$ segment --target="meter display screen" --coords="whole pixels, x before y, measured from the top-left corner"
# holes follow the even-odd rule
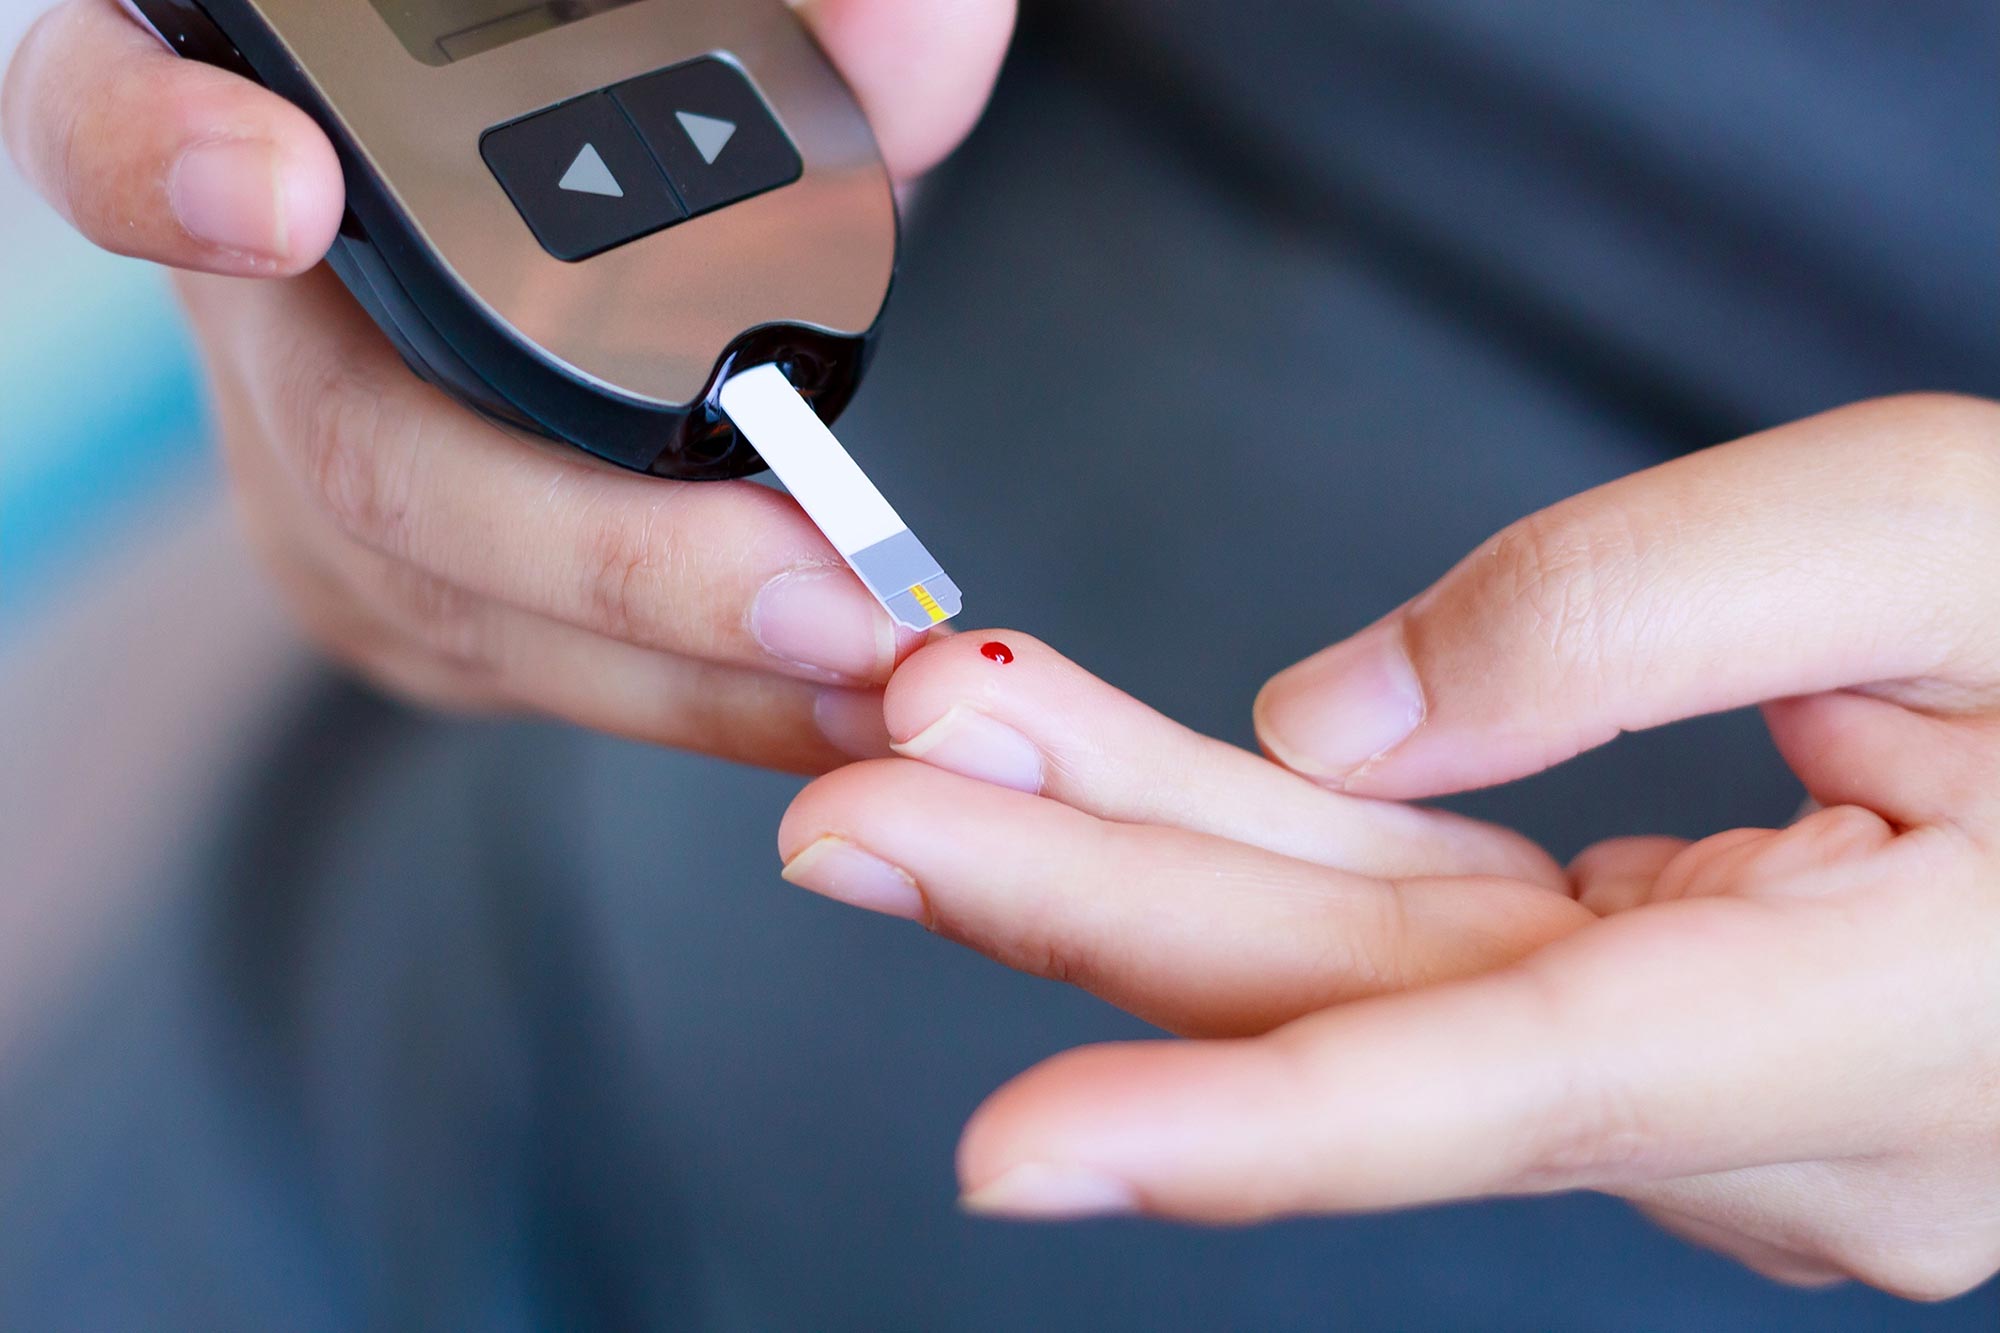
[[[636,0],[543,0],[539,3],[526,3],[522,0],[370,0],[410,52],[429,65],[444,65],[632,2]]]

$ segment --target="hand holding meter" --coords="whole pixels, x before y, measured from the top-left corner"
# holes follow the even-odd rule
[[[896,219],[889,178],[855,98],[780,0],[125,0],[173,50],[251,76],[306,110],[334,142],[346,178],[348,214],[328,261],[417,373],[503,424],[577,445],[625,467],[688,480],[747,475],[764,461],[729,418],[723,389],[738,372],[768,365],[810,405],[813,424],[838,417],[864,372],[895,267]],[[957,611],[956,591],[911,537],[885,586],[880,560],[856,568],[904,624],[928,626]],[[800,494],[816,519],[834,500]],[[808,458],[832,443],[806,432]],[[769,454],[791,455],[781,441],[758,441]]]

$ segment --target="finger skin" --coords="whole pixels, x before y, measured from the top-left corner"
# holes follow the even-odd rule
[[[1650,836],[1611,839],[1588,848],[1572,862],[1569,871],[1573,894],[1581,904],[1603,917],[1650,902],[1653,888],[1664,868],[1690,845],[1687,839]]]
[[[1502,966],[1591,921],[1589,913],[1564,895],[1496,877],[1377,879],[1316,866],[1204,834],[1103,821],[1056,803],[898,759],[846,768],[813,784],[793,803],[780,829],[780,853],[794,867],[821,839],[836,838],[898,868],[921,893],[927,926],[1018,969],[1071,982],[1155,1023],[1187,1034],[1259,1032],[1326,1004]],[[838,885],[822,885],[793,871],[793,881],[839,897]]]
[[[1990,839],[2000,839],[2000,716],[1927,715],[1869,691],[1843,690],[1780,700],[1763,706],[1762,713],[1780,752],[1818,806],[1860,805],[1903,827],[1955,826],[1973,830]]]
[[[6,76],[3,115],[8,145],[28,180],[87,237],[106,249],[185,269],[250,276],[295,274],[319,262],[337,232],[345,188],[333,148],[307,115],[282,99],[233,74],[175,56],[108,0],[67,0],[39,20],[19,49]]]
[[[1347,791],[1418,798],[1511,779],[1545,768],[1626,731],[1754,703],[1856,687],[1931,716],[1991,713],[2000,699],[2000,481],[2000,404],[1930,394],[1850,407],[1670,463],[1577,497],[1504,531],[1419,598],[1370,631],[1274,677],[1257,703],[1260,738],[1286,764]]]
[[[1645,1213],[1654,1224],[1686,1241],[1719,1252],[1755,1272],[1785,1285],[1816,1289],[1832,1287],[1846,1281],[1846,1276],[1834,1267],[1791,1252],[1758,1237],[1712,1222],[1699,1213],[1683,1213],[1663,1208],[1643,1208]]]
[[[400,695],[452,710],[530,710],[610,735],[793,773],[818,775],[853,761],[888,754],[878,694],[804,682],[767,671],[715,664],[615,640],[472,594],[366,552],[354,552],[343,569],[325,574],[329,586],[316,591],[325,615],[348,618],[325,625],[336,653]]]
[[[479,616],[459,616],[459,622],[480,621],[479,647],[440,651],[435,632],[421,635],[385,622],[373,622],[360,634],[351,627],[328,647],[371,682],[405,700],[444,711],[482,713],[527,710],[625,739],[811,777],[886,751],[886,737],[848,721],[880,705],[876,696],[642,650],[502,607],[489,607]]]
[[[364,668],[405,695],[430,693],[446,707],[485,697],[498,709],[525,708],[609,735],[802,775],[817,775],[852,762],[858,755],[830,742],[819,722],[828,695],[870,696],[742,668],[726,667],[635,647],[502,606],[488,605],[455,614],[448,629],[434,629],[363,661]]]
[[[1985,1131],[1969,1125],[1950,1132],[1970,1137],[1972,1150],[1939,1144],[1944,1134],[1913,1143],[1910,1150],[1851,1160],[1786,1162],[1746,1170],[1674,1180],[1632,1191],[1628,1197],[1656,1223],[1716,1248],[1778,1280],[1807,1286],[1855,1279],[1909,1300],[1934,1301],[1954,1298],[1986,1282],[2000,1264],[2000,1223],[1990,1204],[2000,1183]]]
[[[855,91],[873,127],[887,165],[895,178],[906,181],[934,167],[970,130],[986,104],[1015,24],[1015,0],[803,0],[796,7]]]
[[[921,637],[899,631],[790,497],[748,482],[687,484],[623,472],[568,448],[511,436],[412,376],[327,272],[248,286],[212,279],[183,281],[183,293],[217,373],[233,375],[249,396],[249,427],[226,436],[243,469],[262,473],[264,451],[274,455],[310,511],[325,517],[345,539],[472,593],[643,648],[834,683],[879,683]],[[793,619],[815,638],[796,647],[818,658],[784,655],[795,642],[774,638],[759,595],[782,579],[804,591],[810,605]]]
[[[721,666],[621,642],[483,597],[345,539],[300,493],[246,425],[234,374],[218,373],[216,411],[225,437],[253,443],[231,449],[245,526],[309,634],[333,656],[404,699],[448,711],[530,710],[622,737],[808,775],[890,752],[878,694],[792,680],[771,671]]]
[[[1041,794],[1103,819],[1206,833],[1319,864],[1375,875],[1492,874],[1561,888],[1563,873],[1538,846],[1509,831],[1446,813],[1331,793],[1251,753],[1193,732],[1086,672],[1031,636],[1011,630],[969,631],[933,644],[901,665],[886,694],[887,721],[900,753],[967,776],[989,777],[996,738],[986,729],[963,726],[968,714],[1010,728],[1040,758],[1035,770]],[[988,643],[1002,644],[1011,660],[998,662],[985,653]]]
[[[1059,1057],[1000,1090],[971,1122],[961,1149],[961,1179],[975,1194],[1024,1165],[1075,1169],[1127,1183],[1148,1212],[1207,1220],[1242,1220],[1293,1212],[1366,1210],[1469,1197],[1580,1188],[1631,1190],[1668,1180],[1788,1161],[1866,1156],[1885,1136],[1910,1135],[1909,1117],[1978,1083],[1996,1024],[1979,986],[1986,944],[1967,940],[1963,849],[1929,833],[1908,835],[1847,867],[1866,882],[1896,887],[1846,911],[1794,899],[1696,898],[1614,916],[1489,975],[1321,1012],[1251,1041],[1093,1048]],[[1776,864],[1797,863],[1789,831],[1772,835]]]

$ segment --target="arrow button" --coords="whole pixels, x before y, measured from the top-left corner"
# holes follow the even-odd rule
[[[485,161],[544,249],[558,259],[576,262],[675,224],[688,215],[634,126],[607,93],[595,93],[487,132],[479,145]]]
[[[691,215],[704,214],[794,182],[803,174],[802,159],[761,94],[737,64],[710,55],[618,85],[610,91],[629,116]]]
[[[586,143],[559,182],[559,189],[566,191],[622,199],[626,193],[593,143]]]
[[[705,163],[712,166],[736,133],[738,127],[734,122],[679,110],[675,116],[701,155]]]

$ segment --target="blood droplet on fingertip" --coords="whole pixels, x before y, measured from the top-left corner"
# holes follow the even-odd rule
[[[998,641],[991,641],[984,644],[980,649],[982,656],[993,662],[1003,665],[1013,663],[1014,655],[1011,649],[1003,643]]]

